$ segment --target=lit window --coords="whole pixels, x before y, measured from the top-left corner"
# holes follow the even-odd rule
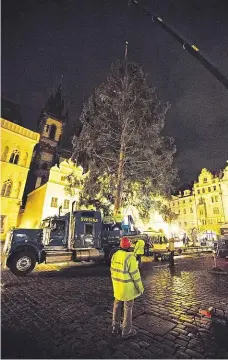
[[[51,207],[57,208],[58,204],[58,198],[52,197],[51,202]]]
[[[63,208],[65,209],[69,209],[69,207],[70,201],[66,199],[64,201]]]
[[[9,178],[8,180],[4,182],[1,190],[1,196],[8,197],[10,197],[11,192],[12,188],[12,182]]]
[[[0,229],[0,233],[4,233],[6,221],[6,215],[0,215],[0,223],[1,221]]]
[[[10,158],[9,162],[14,164],[18,164],[19,158],[19,152],[18,150],[14,150],[11,155]]]

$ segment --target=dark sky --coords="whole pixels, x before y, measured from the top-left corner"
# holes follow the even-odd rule
[[[110,65],[114,60],[123,56],[125,38],[129,41],[129,59],[140,63],[148,75],[148,82],[155,87],[161,99],[172,103],[172,107],[167,117],[166,134],[175,138],[178,150],[177,161],[180,171],[181,183],[195,180],[201,168],[205,167],[213,171],[225,166],[228,155],[228,91],[199,63],[166,33],[151,22],[149,18],[133,9],[129,12],[126,0],[2,0],[2,92],[7,98],[20,104],[25,126],[34,129],[41,109],[50,92],[56,89],[63,74],[63,88],[66,99],[70,101],[70,124],[77,122],[84,102],[99,83],[104,80],[109,70]],[[156,13],[172,26],[186,39],[196,44],[207,58],[211,61],[228,77],[228,0],[142,0],[142,4],[152,11]]]

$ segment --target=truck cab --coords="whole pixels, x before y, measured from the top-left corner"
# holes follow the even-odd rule
[[[120,239],[120,231],[103,231],[103,225],[100,211],[79,210],[62,216],[47,218],[43,220],[42,225],[40,229],[14,229],[8,235],[5,247],[6,259],[6,264],[13,273],[18,276],[25,276],[31,272],[37,263],[47,263],[91,261],[105,261],[108,257],[110,252],[113,247],[118,246]]]

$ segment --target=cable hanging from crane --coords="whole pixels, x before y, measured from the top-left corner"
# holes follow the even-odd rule
[[[152,21],[161,27],[168,33],[178,42],[181,44],[183,49],[186,50],[200,62],[218,81],[227,89],[228,89],[228,80],[225,76],[225,75],[221,73],[219,69],[218,69],[212,64],[201,54],[199,49],[196,45],[192,44],[191,44],[186,41],[179,35],[171,27],[164,23],[163,19],[162,19],[154,14],[153,14],[142,6],[141,6],[137,0],[130,0],[130,5],[134,5],[141,9],[147,16],[151,17]]]

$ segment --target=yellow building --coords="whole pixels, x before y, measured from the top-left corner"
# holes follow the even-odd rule
[[[15,117],[18,113],[18,118],[20,117],[18,105],[11,102],[6,99],[2,99],[1,132],[1,158],[0,162],[1,180],[1,240],[5,239],[7,231],[11,228],[17,226],[17,220],[21,203],[25,185],[29,170],[34,147],[39,141],[40,136],[39,134],[21,126],[15,121],[20,122]],[[6,118],[10,119],[11,115],[13,115],[12,120],[16,122],[8,121]]]
[[[220,227],[228,222],[228,167],[227,165],[223,172],[218,175],[214,175],[206,169],[202,169],[201,173],[198,178],[198,182],[195,182],[192,190],[185,190],[183,194],[181,193],[177,196],[173,196],[170,202],[170,206],[173,211],[174,212],[179,215],[177,220],[173,221],[178,225],[178,232],[180,236],[186,234],[191,237],[193,233],[197,233],[199,239],[206,238],[211,239],[216,237],[216,235],[220,234]]]
[[[21,228],[39,228],[43,219],[60,214],[62,215],[69,212],[71,209],[73,201],[76,201],[75,208],[77,208],[77,204],[81,190],[81,186],[74,188],[74,194],[67,194],[65,189],[67,182],[66,177],[72,174],[80,181],[84,178],[82,166],[77,167],[69,160],[65,160],[60,163],[59,167],[56,165],[50,169],[48,181],[28,194],[25,209],[20,215],[19,226]]]

